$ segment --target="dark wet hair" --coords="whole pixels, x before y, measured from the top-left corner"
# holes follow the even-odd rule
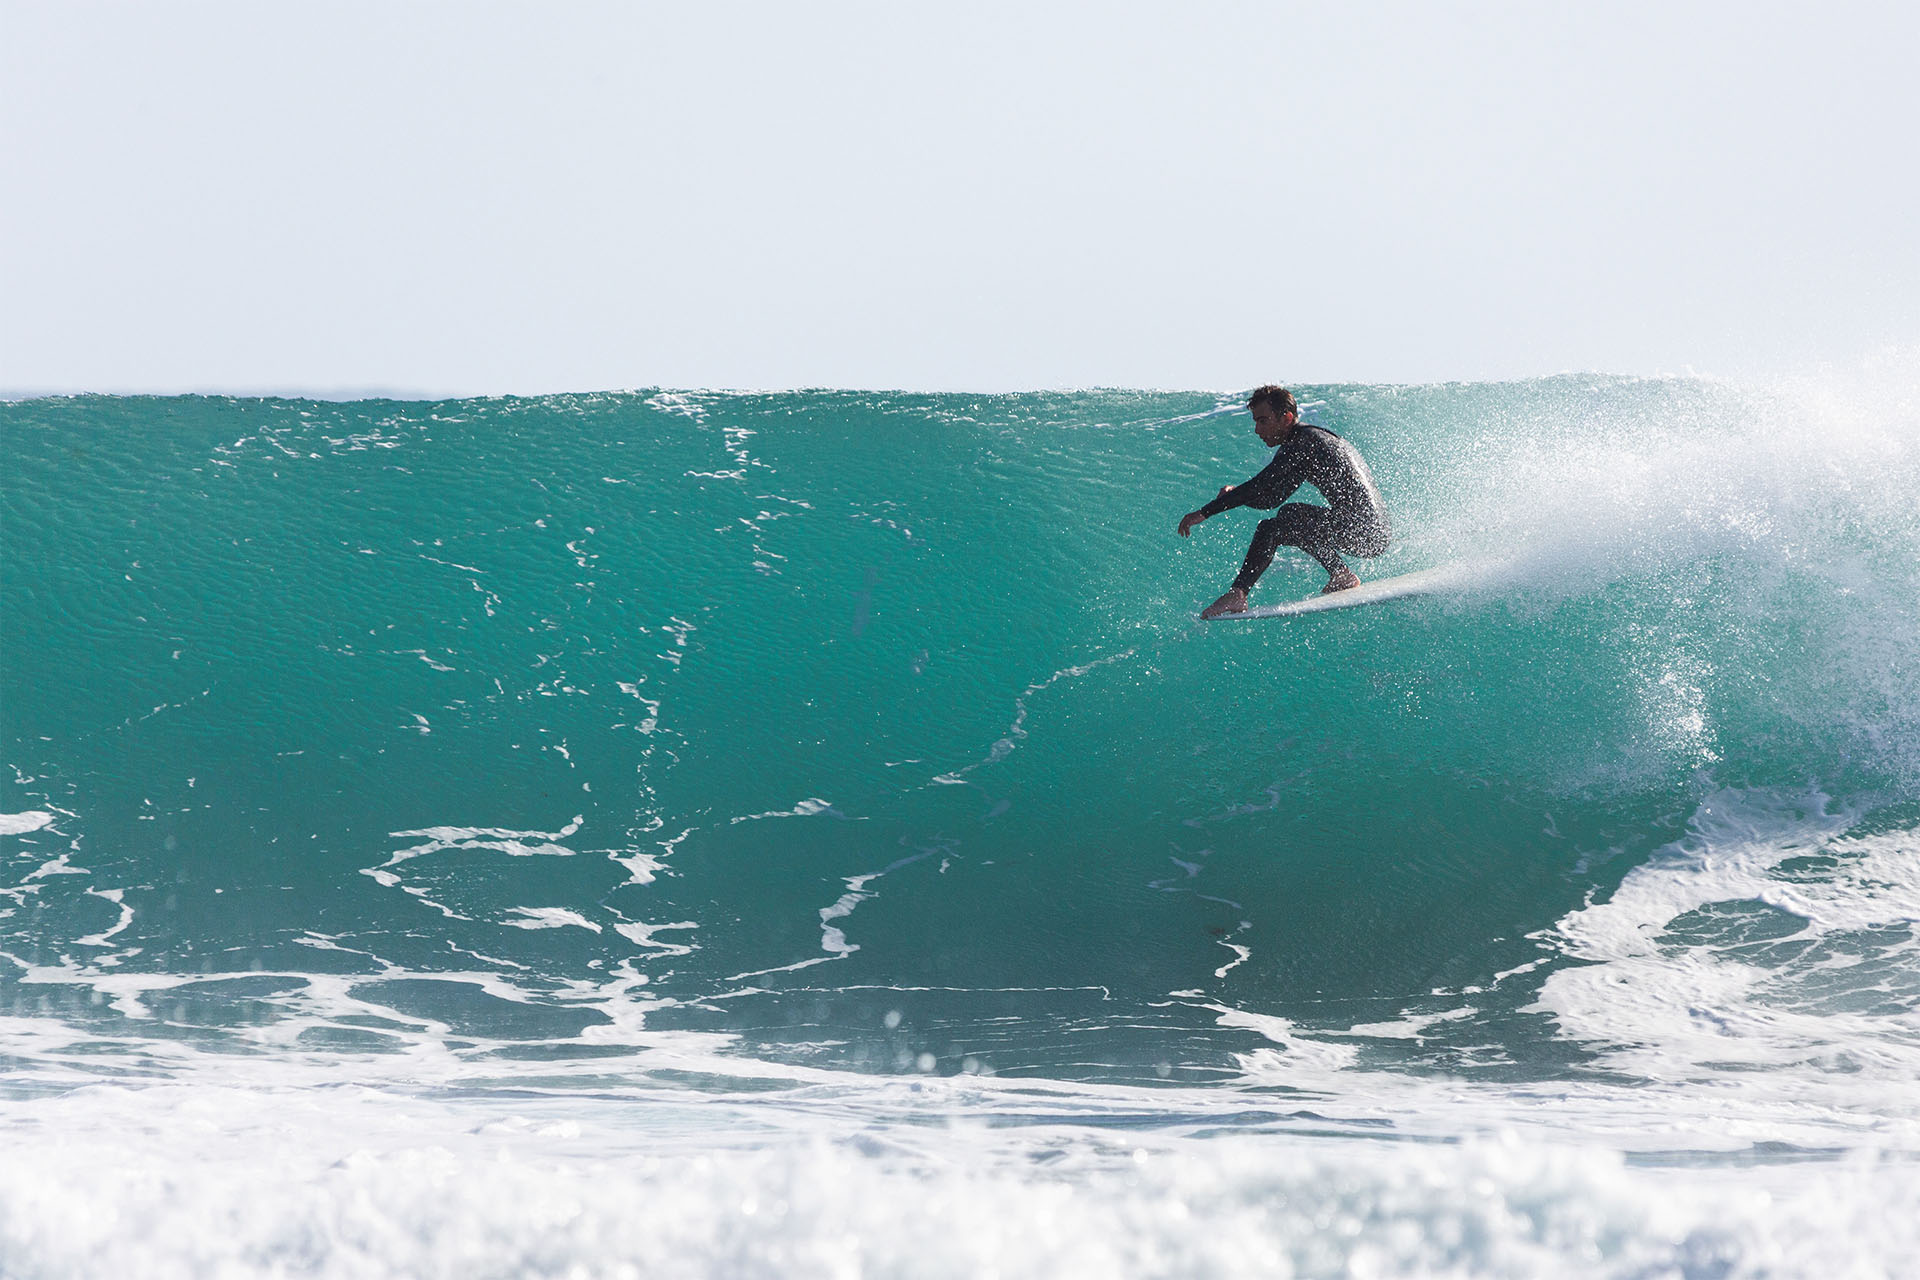
[[[1278,385],[1268,384],[1260,387],[1252,392],[1247,405],[1249,411],[1255,410],[1264,404],[1269,405],[1277,416],[1284,416],[1288,413],[1298,414],[1298,408],[1294,397],[1290,391]]]

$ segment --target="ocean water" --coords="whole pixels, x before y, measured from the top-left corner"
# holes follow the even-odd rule
[[[1212,627],[1193,616],[1232,579],[1254,519],[1237,511],[1178,539],[1178,516],[1264,463],[1238,393],[909,394],[652,392],[430,402],[78,397],[0,407],[0,1276],[1752,1276],[1920,1275],[1920,378],[1899,363],[1764,390],[1685,378],[1299,388],[1305,416],[1354,439],[1374,467],[1400,538],[1364,577],[1456,565],[1445,593],[1295,619]],[[1310,595],[1323,576],[1284,550],[1254,601]]]

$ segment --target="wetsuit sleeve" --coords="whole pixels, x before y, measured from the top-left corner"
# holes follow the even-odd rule
[[[1303,458],[1296,450],[1282,448],[1268,465],[1257,475],[1205,504],[1200,510],[1204,516],[1210,517],[1240,506],[1270,509],[1278,507],[1290,497],[1305,480]]]

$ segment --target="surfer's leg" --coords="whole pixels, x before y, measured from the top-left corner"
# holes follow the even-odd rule
[[[1249,591],[1270,565],[1282,537],[1281,522],[1275,518],[1259,522],[1241,568],[1232,585],[1232,589],[1244,594]]]
[[[1313,547],[1304,548],[1328,570],[1329,580],[1323,595],[1361,585],[1361,579],[1340,559],[1340,553],[1367,558],[1372,558],[1384,553],[1390,544],[1391,536],[1385,521],[1360,523],[1343,522],[1336,518],[1328,520],[1325,548]]]
[[[1346,554],[1369,558],[1383,554],[1389,547],[1391,540],[1390,527],[1383,520],[1377,523],[1350,524],[1343,527],[1337,542],[1337,549]]]
[[[1270,565],[1279,546],[1296,546],[1318,562],[1329,573],[1329,589],[1339,589],[1358,584],[1358,579],[1342,560],[1335,545],[1338,535],[1332,515],[1327,508],[1301,503],[1288,503],[1279,508],[1273,517],[1260,522],[1233,588],[1244,593],[1249,590]]]

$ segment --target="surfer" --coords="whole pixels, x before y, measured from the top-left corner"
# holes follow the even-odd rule
[[[1248,404],[1260,440],[1277,451],[1266,467],[1245,483],[1223,487],[1215,498],[1182,518],[1177,529],[1182,538],[1207,518],[1239,506],[1277,510],[1274,516],[1259,522],[1242,567],[1229,590],[1201,613],[1204,619],[1247,611],[1247,593],[1270,565],[1278,546],[1298,546],[1327,570],[1329,577],[1322,595],[1360,586],[1360,580],[1341,558],[1341,553],[1370,558],[1387,550],[1391,530],[1377,489],[1366,465],[1353,445],[1328,429],[1299,422],[1296,400],[1287,389],[1269,384],[1253,391]],[[1310,483],[1327,499],[1328,506],[1287,502],[1302,483]]]

